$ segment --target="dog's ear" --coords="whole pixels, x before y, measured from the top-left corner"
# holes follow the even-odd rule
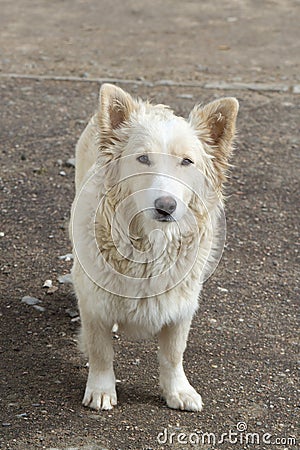
[[[114,131],[119,128],[129,119],[130,115],[137,107],[137,102],[127,93],[120,88],[110,84],[106,83],[101,86],[99,97],[99,121],[101,136],[100,134],[101,143],[105,146],[111,143],[115,137]]]
[[[200,140],[204,143],[206,149],[213,157],[213,163],[217,173],[220,184],[224,181],[227,168],[228,168],[228,160],[232,152],[232,147],[239,104],[236,98],[231,97],[227,97],[212,102],[203,107],[198,105],[191,111],[189,119],[190,123],[197,132]]]

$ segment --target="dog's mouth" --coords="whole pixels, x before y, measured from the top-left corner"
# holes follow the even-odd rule
[[[156,221],[163,222],[174,222],[175,220],[175,219],[172,215],[165,211],[160,209],[155,209],[154,212],[154,218]]]

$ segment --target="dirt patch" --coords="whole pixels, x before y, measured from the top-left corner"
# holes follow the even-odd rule
[[[68,0],[41,1],[23,0],[2,0],[0,24],[2,42],[0,60],[0,71],[7,72],[42,74],[51,74],[103,77],[161,79],[169,78],[177,80],[225,80],[270,82],[276,80],[299,81],[299,2],[295,0],[281,0],[253,1],[243,0],[203,1],[158,0],[154,3],[149,0],[141,2],[134,0],[127,1],[115,0],[113,6],[109,0],[98,1]]]
[[[2,168],[1,241],[2,250],[1,348],[2,370],[1,420],[2,448],[20,449],[83,447],[92,445],[111,449],[166,448],[167,444],[158,444],[157,435],[166,429],[171,433],[211,432],[218,434],[235,430],[238,422],[247,422],[249,432],[269,433],[274,437],[296,436],[297,335],[296,306],[296,236],[298,224],[294,209],[298,201],[296,159],[299,111],[294,98],[289,95],[266,95],[241,93],[238,97],[241,104],[239,123],[239,142],[234,161],[227,208],[228,238],[222,261],[213,277],[207,282],[193,326],[185,359],[187,372],[194,386],[202,393],[205,405],[203,413],[184,413],[167,409],[159,396],[155,341],[138,343],[128,341],[124,335],[115,341],[119,404],[112,412],[99,414],[80,406],[87,374],[86,362],[77,349],[75,341],[79,323],[72,320],[67,310],[77,310],[71,287],[57,283],[57,276],[69,272],[71,262],[59,260],[59,256],[71,251],[65,228],[73,195],[74,169],[64,164],[74,153],[74,145],[87,119],[96,106],[99,85],[95,84],[16,81],[1,81],[2,103],[9,106],[4,110],[1,149]],[[186,115],[196,101],[212,100],[212,92],[196,90],[188,91],[192,98],[181,98],[187,90],[157,87],[152,89],[132,87],[136,93],[172,105],[177,113]],[[40,312],[20,301],[25,294],[37,297],[46,311]],[[58,290],[49,296],[42,287],[45,279],[52,279]],[[181,448],[175,439],[172,448]]]
[[[171,105],[177,113],[186,116],[195,103],[208,101],[223,95],[237,95],[241,106],[238,124],[239,136],[227,201],[227,242],[223,258],[213,277],[206,283],[190,336],[185,366],[190,380],[203,396],[205,407],[200,414],[168,410],[159,396],[155,341],[134,343],[121,336],[115,342],[119,405],[110,413],[98,413],[82,407],[81,402],[87,375],[86,361],[77,350],[76,337],[79,326],[76,316],[76,302],[70,285],[58,284],[57,277],[69,272],[72,263],[58,258],[71,251],[65,228],[74,191],[74,169],[65,162],[74,155],[74,146],[89,117],[96,107],[99,87],[97,83],[20,80],[2,77],[0,81],[1,103],[1,274],[0,329],[1,343],[0,448],[20,450],[77,448],[88,450],[195,448],[192,444],[178,442],[180,432],[188,439],[192,433],[201,440],[204,433],[211,433],[219,440],[222,433],[236,432],[238,422],[245,423],[249,432],[258,433],[261,448],[297,448],[296,443],[286,440],[297,435],[297,381],[299,323],[296,318],[298,250],[297,243],[299,222],[295,212],[299,201],[299,102],[296,94],[202,90],[198,88],[166,86],[145,87],[134,84],[125,86],[131,93]],[[2,0],[0,19],[0,75],[7,73],[77,76],[87,79],[108,77],[140,80],[221,81],[299,84],[299,0],[249,1],[245,0],[216,2],[180,1],[73,1]],[[40,311],[20,300],[27,295],[39,298]],[[50,296],[42,286],[48,278],[58,289]],[[235,446],[227,440],[217,448],[229,450]],[[264,433],[270,433],[270,443],[262,444]],[[203,449],[216,448],[206,440]]]

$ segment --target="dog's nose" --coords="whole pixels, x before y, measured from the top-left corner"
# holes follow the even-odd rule
[[[157,198],[154,203],[156,209],[160,214],[167,215],[171,215],[175,210],[177,206],[177,202],[176,201],[173,197],[169,196],[163,196],[158,198]]]

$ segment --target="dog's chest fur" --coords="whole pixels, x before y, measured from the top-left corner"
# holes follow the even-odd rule
[[[185,236],[177,236],[170,233],[158,235],[158,239],[151,242],[146,235],[135,234],[134,238],[116,232],[113,240],[111,226],[103,220],[105,214],[98,216],[96,223],[87,219],[91,215],[87,212],[80,233],[82,240],[81,245],[90,261],[90,266],[94,268],[95,277],[94,282],[85,276],[77,261],[75,261],[74,270],[75,279],[84,279],[85,289],[89,292],[88,301],[95,314],[101,309],[101,313],[111,325],[116,322],[130,335],[134,337],[145,337],[156,334],[165,323],[176,323],[180,318],[189,317],[194,313],[198,305],[198,297],[201,290],[202,282],[200,274],[203,270],[211,244],[208,233],[203,232],[201,243],[195,259],[195,236],[191,233]],[[94,243],[95,236],[98,247],[96,253]],[[115,275],[122,274],[124,278]],[[134,231],[139,232],[138,226]],[[89,208],[86,202],[84,207]],[[109,268],[107,271],[106,262]]]

